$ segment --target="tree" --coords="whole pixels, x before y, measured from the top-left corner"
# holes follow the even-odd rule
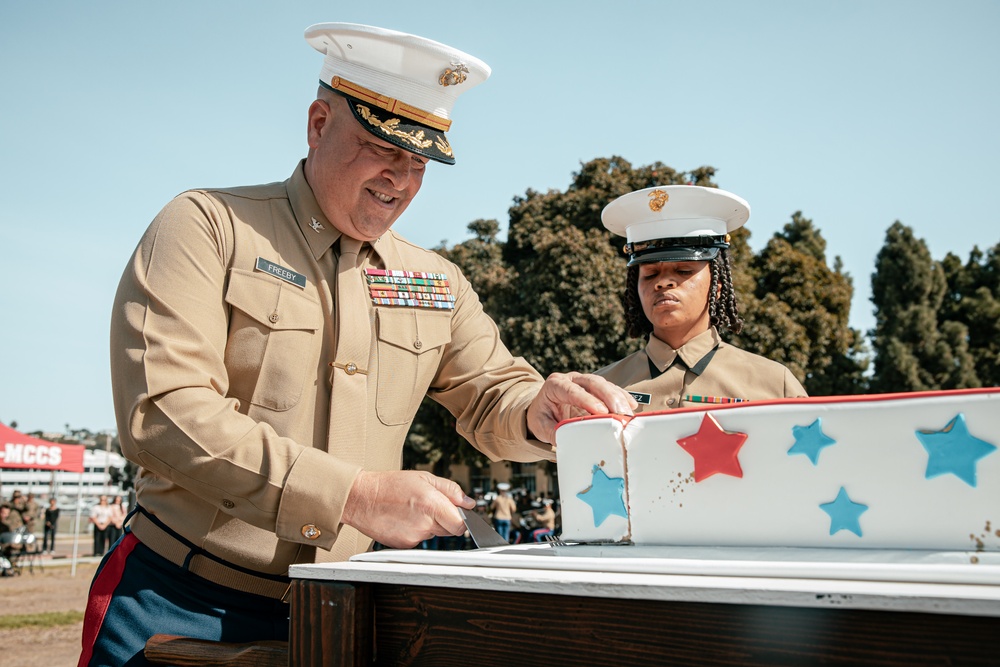
[[[915,238],[911,229],[896,220],[887,232],[885,242],[877,257],[875,271],[872,277],[872,301],[875,306],[876,326],[870,333],[875,354],[874,371],[871,387],[876,392],[903,392],[974,387],[980,386],[969,344],[969,329],[963,322],[943,318],[943,307],[948,288],[945,272],[940,263],[933,260],[925,243]]]
[[[861,332],[848,327],[853,287],[850,277],[843,272],[841,259],[836,257],[833,269],[827,265],[825,240],[813,223],[798,211],[779,233],[775,234],[759,254],[747,261],[745,252],[739,252],[734,269],[738,274],[749,274],[749,280],[742,275],[736,286],[746,325],[741,335],[731,337],[736,345],[787,365],[811,395],[861,394],[865,387],[864,372],[867,367]],[[743,247],[750,233],[746,233],[736,240]]]
[[[963,265],[959,257],[949,252],[942,263],[947,288],[941,309],[941,318],[963,324],[967,327],[969,349],[979,381],[985,386],[1000,386],[1000,242],[985,253],[975,246],[970,254],[968,262]]]
[[[623,357],[641,346],[641,341],[627,340],[623,335],[625,328],[620,298],[625,284],[626,272],[621,238],[612,236],[601,224],[601,212],[608,202],[631,191],[648,187],[693,182],[710,186],[714,169],[705,166],[686,175],[658,162],[645,167],[633,168],[629,162],[617,156],[584,163],[565,192],[553,190],[543,194],[529,189],[524,197],[517,197],[510,211],[510,226],[502,257],[514,272],[504,297],[499,300],[498,322],[507,345],[544,374],[569,370],[592,371]]]

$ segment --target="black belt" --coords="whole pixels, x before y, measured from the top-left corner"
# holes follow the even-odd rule
[[[142,508],[138,507],[128,525],[130,529],[143,544],[168,561],[202,578],[228,588],[280,600],[284,599],[290,586],[290,579],[286,576],[261,573],[227,562],[189,542]]]

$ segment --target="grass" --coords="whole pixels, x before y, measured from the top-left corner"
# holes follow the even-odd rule
[[[9,630],[27,627],[43,628],[74,624],[83,620],[85,614],[81,611],[62,611],[58,612],[47,612],[43,613],[0,616],[0,630]]]

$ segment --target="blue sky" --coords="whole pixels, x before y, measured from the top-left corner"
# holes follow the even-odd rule
[[[110,307],[121,272],[145,227],[167,200],[185,189],[285,180],[305,151],[305,114],[315,89],[322,58],[301,37],[308,24],[329,21],[368,23],[426,36],[470,52],[493,67],[491,79],[458,99],[449,136],[459,164],[431,166],[420,195],[395,228],[427,247],[467,239],[466,224],[478,218],[497,218],[505,229],[511,200],[529,190],[564,189],[582,163],[598,157],[621,156],[638,166],[659,160],[681,171],[709,164],[717,168],[717,183],[751,202],[751,245],[757,250],[800,209],[828,240],[828,260],[840,255],[856,286],[851,325],[871,328],[870,275],[887,227],[899,219],[927,242],[935,258],[994,245],[1000,238],[994,208],[1000,151],[1000,3],[991,0],[794,2],[603,2],[569,1],[466,3],[174,0],[166,2],[0,0],[0,240],[4,249],[0,309],[0,422],[17,421],[21,430],[115,429],[107,357]]]

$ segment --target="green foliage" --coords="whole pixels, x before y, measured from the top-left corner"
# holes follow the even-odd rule
[[[810,220],[797,211],[780,233],[776,233],[757,256],[748,259],[746,252],[736,251],[735,269],[742,277],[734,281],[746,326],[741,334],[731,338],[736,345],[784,364],[799,378],[810,395],[860,394],[865,388],[864,372],[867,367],[861,333],[848,327],[853,287],[850,277],[842,271],[839,257],[830,268],[825,257],[826,242]]]
[[[903,392],[974,387],[981,386],[970,349],[969,326],[962,321],[946,318],[960,310],[961,292],[964,279],[951,260],[952,278],[956,286],[948,308],[944,308],[950,287],[942,264],[933,260],[924,241],[915,238],[911,229],[897,221],[887,231],[885,243],[877,256],[875,272],[872,277],[872,300],[876,309],[876,326],[870,333],[875,353],[875,373],[871,383],[872,390],[878,392]]]
[[[601,223],[601,212],[608,202],[631,191],[657,185],[680,184],[692,181],[708,184],[715,170],[707,166],[686,175],[660,163],[634,169],[629,162],[617,156],[607,159],[597,159],[582,165],[565,192],[552,190],[545,194],[529,190],[524,197],[517,197],[510,211],[510,228],[502,256],[517,278],[509,283],[494,315],[508,346],[544,374],[569,370],[593,371],[634,351],[642,343],[624,338],[624,316],[620,301],[625,282],[623,240],[608,233]]]
[[[1000,386],[1000,242],[984,253],[978,247],[974,247],[967,262],[963,265],[958,257],[949,253],[942,262],[947,288],[940,312],[942,319],[963,324],[967,328],[969,349],[977,376],[983,386]]]

